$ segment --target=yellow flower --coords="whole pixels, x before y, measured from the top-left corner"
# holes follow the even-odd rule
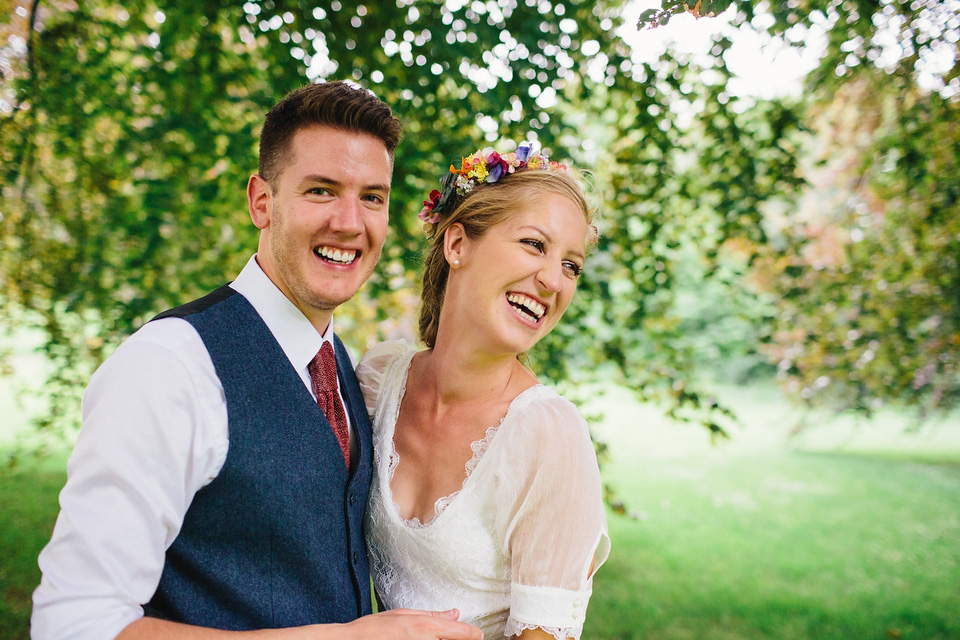
[[[451,171],[459,175],[466,176],[468,175],[473,165],[480,162],[475,153],[462,158],[460,169],[454,169],[451,165]]]
[[[483,180],[488,174],[485,161],[480,158],[477,152],[463,159],[462,165],[459,174],[465,177],[479,180]]]
[[[479,162],[472,166],[467,174],[468,177],[474,178],[478,180],[482,180],[486,178],[489,173],[484,163]]]

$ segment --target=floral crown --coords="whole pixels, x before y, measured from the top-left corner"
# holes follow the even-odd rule
[[[526,169],[539,169],[570,174],[570,168],[557,162],[550,161],[548,157],[538,153],[532,153],[533,146],[531,142],[525,141],[518,145],[516,152],[501,154],[489,147],[480,150],[462,159],[460,167],[450,166],[449,172],[442,177],[440,183],[441,189],[431,191],[418,216],[424,223],[424,230],[428,237],[432,237],[441,215],[454,209],[459,199],[480,185],[487,183],[496,183],[505,176]]]

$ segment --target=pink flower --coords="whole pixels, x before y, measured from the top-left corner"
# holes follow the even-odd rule
[[[428,223],[435,224],[439,221],[439,214],[433,213],[433,209],[439,201],[441,194],[441,192],[435,189],[430,192],[428,199],[423,201],[423,207],[421,211],[418,215],[418,218],[423,221]]]

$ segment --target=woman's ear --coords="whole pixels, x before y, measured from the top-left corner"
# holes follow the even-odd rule
[[[444,253],[447,263],[452,268],[457,268],[463,263],[465,256],[466,235],[465,230],[462,224],[458,222],[452,224],[445,229],[444,236]]]

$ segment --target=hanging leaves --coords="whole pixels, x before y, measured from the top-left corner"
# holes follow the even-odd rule
[[[648,9],[641,12],[637,24],[638,28],[653,28],[667,24],[671,17],[683,13],[689,13],[696,18],[709,17],[715,17],[736,3],[732,0],[697,0],[693,2],[681,0],[662,0],[660,9]]]

